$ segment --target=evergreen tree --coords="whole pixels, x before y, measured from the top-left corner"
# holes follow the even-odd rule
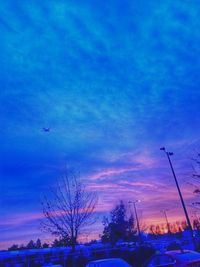
[[[111,219],[111,221],[108,220],[108,218],[104,218],[103,223],[104,226],[103,235],[101,236],[102,242],[107,243],[115,244],[116,242],[121,240],[126,241],[131,241],[135,240],[136,230],[135,231],[134,219],[132,215],[128,218],[127,217],[127,211],[123,201],[119,201],[121,202],[112,210],[110,215]]]
[[[8,248],[9,251],[14,250],[18,250],[19,248],[19,246],[17,244],[13,244],[12,246]]]
[[[33,240],[30,240],[26,247],[28,249],[34,249],[36,246]]]
[[[71,244],[70,239],[68,237],[64,237],[64,238],[55,239],[52,244],[52,247],[59,247],[70,246]]]
[[[42,248],[49,248],[49,244],[45,243],[43,243]]]
[[[36,248],[41,248],[42,247],[41,240],[38,238],[36,242],[36,246],[35,244]]]

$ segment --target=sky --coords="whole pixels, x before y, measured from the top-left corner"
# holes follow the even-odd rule
[[[138,199],[142,200],[137,205],[140,222],[146,224],[164,222],[164,216],[160,211],[166,208],[169,221],[185,220],[166,155],[158,149],[163,146],[174,153],[172,160],[190,216],[195,212],[191,205],[196,199],[193,193],[192,166],[193,162],[191,158],[196,156],[200,148],[200,110],[199,106],[200,92],[200,58],[200,6],[198,0],[140,0],[93,1],[47,0],[8,0],[0,2],[0,74],[0,121],[1,125],[0,138],[0,237],[0,248],[3,249],[15,243],[26,243],[31,239],[50,240],[50,236],[41,232],[39,222],[42,217],[40,200],[42,195],[64,175],[67,167],[80,171],[82,180],[88,190],[97,192],[99,199],[97,209],[99,220],[90,235],[95,236],[102,232],[101,218],[106,214],[122,199],[125,203]],[[50,132],[43,132],[43,127],[50,127]]]

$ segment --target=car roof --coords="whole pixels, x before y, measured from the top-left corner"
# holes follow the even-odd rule
[[[119,258],[104,258],[106,259],[101,259],[89,262],[92,263],[96,263],[108,261],[117,261],[115,260],[119,261],[123,261],[123,259]]]
[[[169,251],[165,252],[165,255],[168,255],[172,257],[176,260],[180,262],[191,262],[189,263],[200,261],[200,253],[195,251],[189,250],[176,250],[172,251]]]
[[[181,250],[176,250],[166,251],[165,254],[170,255],[184,254],[187,253],[196,253],[194,254],[198,253],[198,252],[190,250],[183,250],[179,249]]]

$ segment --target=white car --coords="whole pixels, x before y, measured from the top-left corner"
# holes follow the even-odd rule
[[[120,258],[111,258],[107,259],[102,259],[89,262],[86,266],[87,267],[131,267],[131,265],[130,265],[124,260]]]

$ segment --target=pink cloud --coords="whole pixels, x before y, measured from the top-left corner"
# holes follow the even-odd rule
[[[135,168],[131,167],[132,168],[119,168],[121,169],[117,168],[107,169],[97,172],[94,174],[88,177],[92,180],[96,180],[102,177],[108,176],[112,176],[128,172],[138,170],[138,169],[136,166]]]
[[[117,158],[115,158],[115,163],[119,162],[117,163],[122,164],[120,163],[125,162],[127,164],[132,165],[128,167],[121,167],[123,168],[116,167],[110,168],[106,168],[98,171],[88,177],[91,180],[96,180],[102,177],[106,177],[113,176],[117,175],[134,171],[140,171],[146,169],[144,170],[151,168],[156,167],[157,161],[151,157],[146,153],[142,154],[126,153],[121,155]]]
[[[146,187],[153,188],[157,188],[157,186],[153,184],[142,182],[136,182],[124,181],[120,181],[119,184],[124,185],[130,186],[134,186],[138,187],[136,186]]]
[[[136,154],[138,155],[131,153],[125,154],[127,159],[129,159],[129,162],[133,163],[137,163],[142,167],[146,169],[147,168],[151,168],[156,166],[157,164],[157,160],[156,160],[150,156],[149,156],[147,152],[146,154],[144,151],[144,153],[140,154],[142,153]]]
[[[26,223],[34,220],[38,220],[44,218],[44,217],[43,213],[39,212],[41,213],[23,213],[19,215],[10,217],[10,215],[8,220],[5,220],[7,219],[1,221],[0,224],[1,225],[7,226],[14,225],[22,225]]]
[[[116,184],[109,183],[106,183],[102,184],[92,184],[87,187],[88,190],[94,189],[98,190],[102,190],[115,189],[119,188],[120,187]]]

